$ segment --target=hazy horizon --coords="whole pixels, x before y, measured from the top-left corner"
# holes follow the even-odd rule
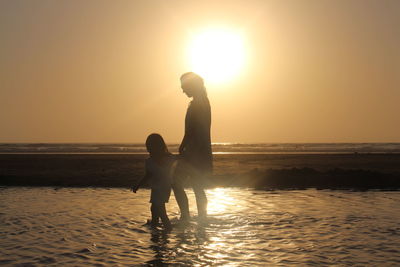
[[[280,144],[334,144],[332,145],[339,144],[337,145],[344,144],[400,144],[400,142],[212,142],[211,145],[256,145],[261,144],[259,145]],[[112,144],[117,144],[138,145],[145,146],[145,142],[121,142],[115,141],[117,142],[0,142],[0,144],[6,144],[4,145],[13,144],[69,144],[105,144],[103,145]],[[175,142],[167,142],[167,145],[180,145],[180,141]]]
[[[180,88],[179,78],[182,73],[193,70],[187,53],[191,40],[205,29],[221,28],[240,33],[243,42],[244,58],[240,70],[223,84],[205,80],[212,108],[212,142],[257,143],[381,143],[400,142],[400,126],[398,122],[400,93],[400,1],[392,0],[306,1],[155,1],[54,1],[2,0],[0,4],[0,33],[2,37],[0,48],[0,143],[143,143],[147,135],[153,132],[161,133],[168,143],[179,143],[183,135],[185,110],[189,101]]]

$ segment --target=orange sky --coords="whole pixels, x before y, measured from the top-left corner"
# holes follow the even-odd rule
[[[179,76],[188,70],[187,45],[191,37],[204,27],[227,27],[244,33],[247,50],[247,63],[242,72],[229,83],[207,86],[213,113],[212,142],[400,142],[399,106],[400,94],[400,1],[393,0],[283,1],[163,1],[53,1],[5,0],[0,2],[0,142],[143,142],[150,132],[160,132],[168,142],[178,142],[182,139],[184,117],[188,100],[180,89]]]

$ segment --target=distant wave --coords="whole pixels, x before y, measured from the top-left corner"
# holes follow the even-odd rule
[[[247,143],[213,143],[213,153],[400,153],[400,143]],[[146,153],[146,149],[143,144],[115,143],[2,143],[0,146],[0,153],[132,153],[141,154]],[[177,152],[179,144],[170,144],[169,148],[171,152]]]

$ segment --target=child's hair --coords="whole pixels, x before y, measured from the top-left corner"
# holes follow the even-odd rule
[[[152,133],[147,137],[146,142],[146,146],[147,150],[150,154],[151,157],[160,158],[166,155],[170,154],[167,147],[165,142],[161,135],[156,133]]]

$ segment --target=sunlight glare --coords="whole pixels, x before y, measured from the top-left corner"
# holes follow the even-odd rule
[[[188,48],[188,56],[191,70],[202,76],[207,82],[214,83],[220,83],[229,81],[236,77],[240,72],[243,67],[245,59],[245,53],[243,37],[237,32],[226,29],[208,29],[194,36]]]
[[[228,191],[224,188],[216,188],[212,190],[210,190],[206,193],[210,195],[208,206],[208,213],[211,214],[217,214],[223,212],[227,210],[238,206],[234,198],[233,198],[224,192]]]

